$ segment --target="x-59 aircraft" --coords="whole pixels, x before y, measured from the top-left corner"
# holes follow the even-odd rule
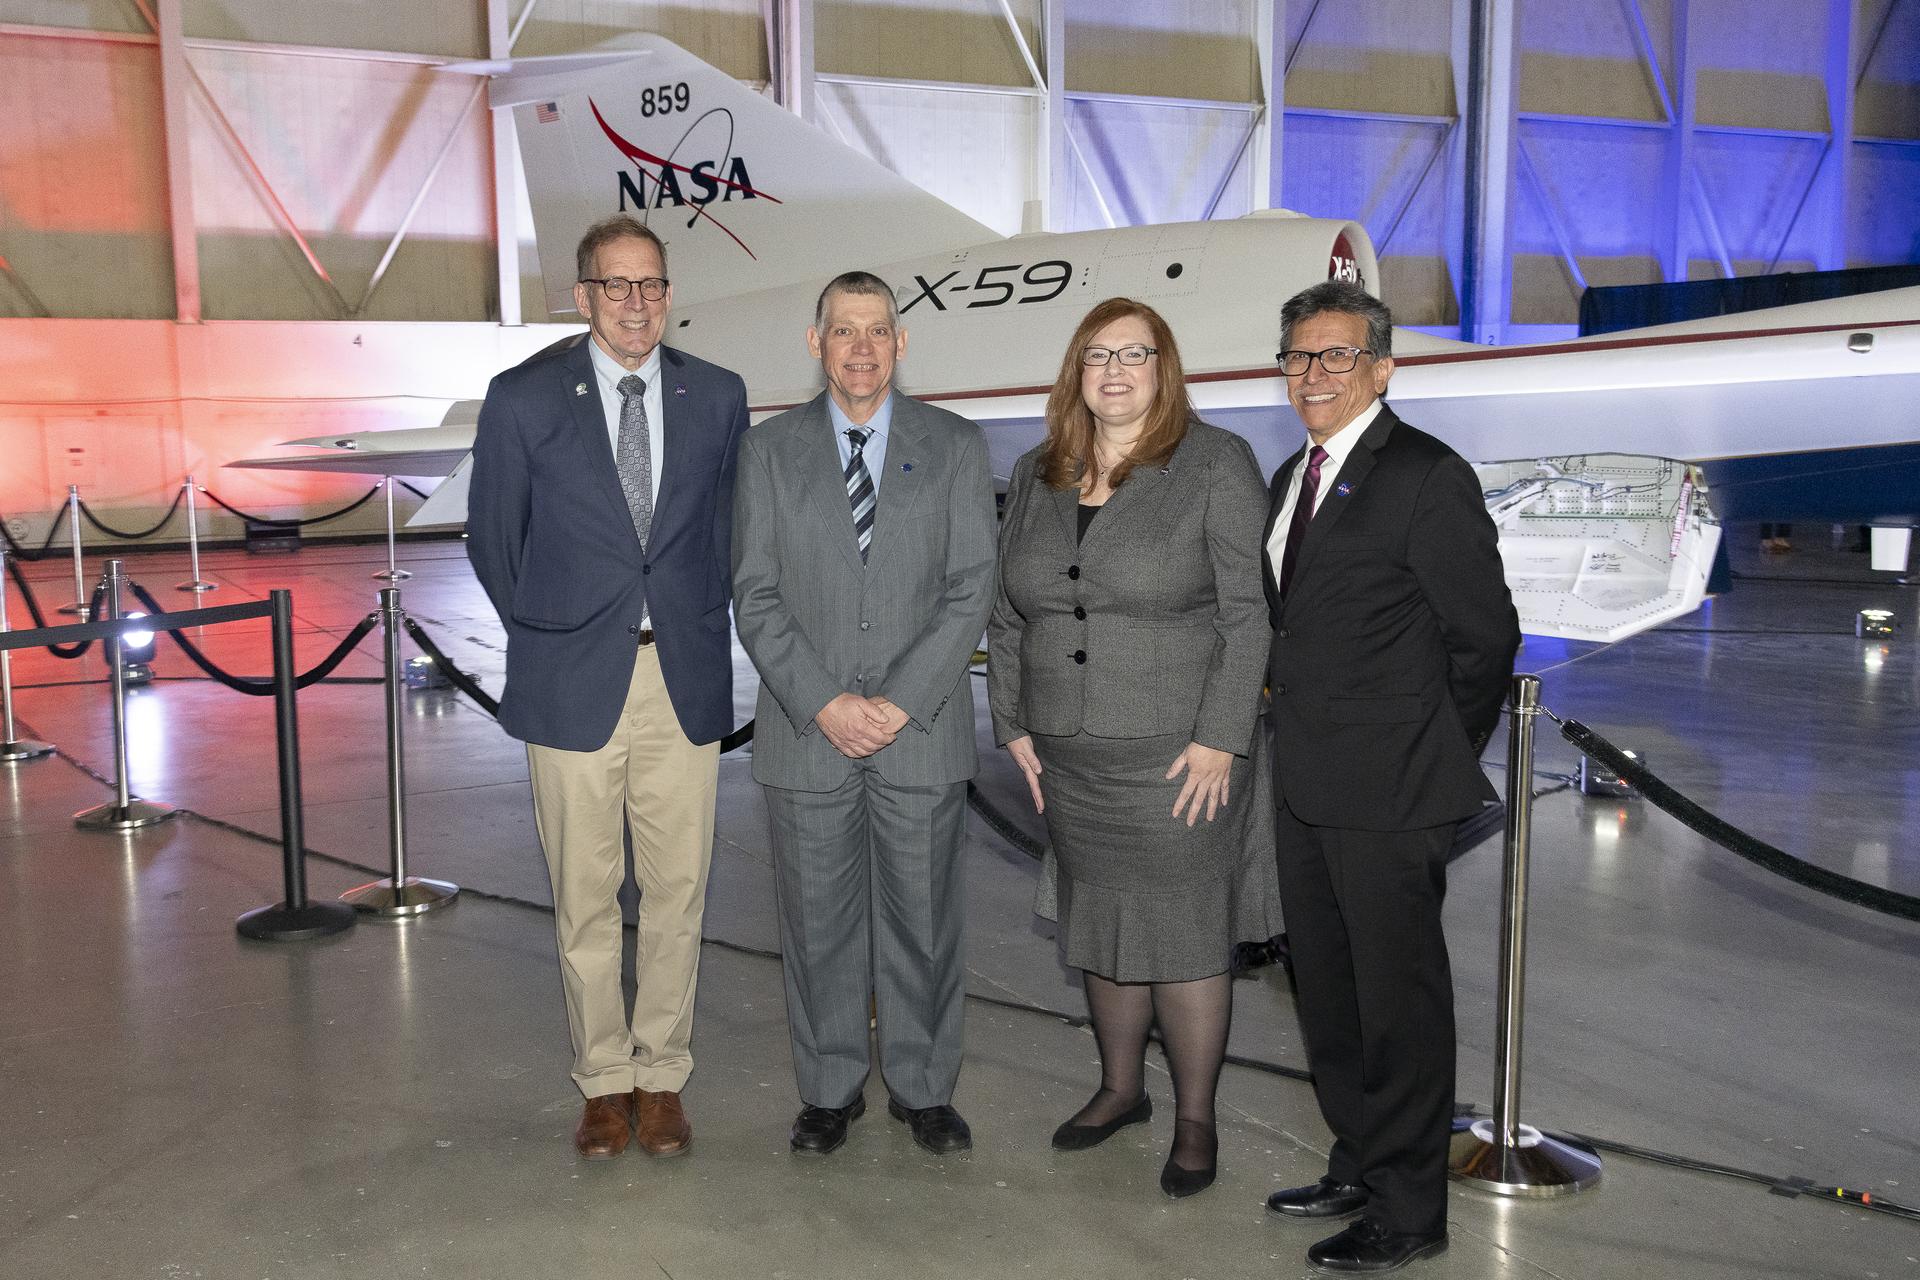
[[[1157,307],[1178,336],[1198,412],[1247,437],[1270,470],[1303,439],[1274,361],[1280,302],[1301,288],[1331,277],[1377,283],[1376,252],[1360,224],[1270,211],[1232,220],[1004,238],[665,40],[647,36],[634,49],[454,67],[491,77],[491,106],[512,111],[532,202],[545,294],[555,314],[573,311],[574,242],[589,223],[620,210],[645,220],[667,241],[675,294],[667,342],[742,373],[757,417],[816,395],[820,373],[802,338],[821,284],[844,269],[870,269],[893,284],[910,347],[899,376],[903,389],[981,422],[999,475],[1042,436],[1043,404],[1071,330],[1095,301],[1122,294]],[[1397,330],[1391,399],[1403,416],[1450,442],[1478,466],[1525,631],[1588,640],[1618,639],[1698,607],[1721,533],[1698,467],[1709,460],[1906,443],[1914,438],[1911,406],[1920,400],[1920,288],[1549,345],[1488,348]],[[292,441],[307,454],[234,465],[449,477],[411,523],[462,522],[477,402],[458,402],[439,427]]]

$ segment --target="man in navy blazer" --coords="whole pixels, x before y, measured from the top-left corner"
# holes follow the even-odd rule
[[[1364,1210],[1364,1217],[1308,1249],[1308,1260],[1322,1270],[1363,1274],[1389,1271],[1447,1248],[1446,1179],[1456,1053],[1450,968],[1440,915],[1454,827],[1496,796],[1477,759],[1496,725],[1520,638],[1492,523],[1472,467],[1444,443],[1400,420],[1383,399],[1393,368],[1388,308],[1352,282],[1328,281],[1295,295],[1282,309],[1280,367],[1308,442],[1274,475],[1265,546],[1272,638],[1269,661],[1279,873],[1301,1024],[1320,1107],[1334,1137],[1326,1175],[1313,1185],[1276,1191],[1267,1202],[1278,1215],[1321,1222]]]
[[[671,299],[663,242],[639,221],[622,215],[593,225],[579,244],[575,304],[590,323],[589,337],[563,350],[549,350],[493,379],[480,415],[469,498],[469,556],[508,633],[507,680],[498,718],[507,732],[527,743],[536,822],[552,880],[557,938],[574,1052],[572,1077],[587,1100],[574,1142],[588,1159],[618,1155],[633,1137],[649,1155],[679,1154],[692,1140],[679,1093],[691,1071],[691,1027],[706,882],[711,855],[719,741],[733,726],[729,629],[732,503],[738,442],[748,423],[745,387],[738,375],[661,345]],[[640,898],[632,1016],[623,999],[621,889],[629,831]]]

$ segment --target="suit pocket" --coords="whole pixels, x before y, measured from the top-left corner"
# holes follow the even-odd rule
[[[717,607],[709,610],[700,617],[700,626],[709,632],[724,633],[728,630],[730,618],[729,607],[725,602]]]
[[[1390,695],[1372,697],[1334,696],[1327,698],[1327,716],[1330,721],[1343,724],[1386,724],[1415,722],[1423,718],[1422,700],[1416,695]]]

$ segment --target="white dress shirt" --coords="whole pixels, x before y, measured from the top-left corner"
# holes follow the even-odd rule
[[[851,458],[852,442],[845,433],[850,429],[858,429],[866,433],[862,454],[875,490],[876,498],[884,478],[887,447],[889,439],[893,397],[890,393],[888,398],[879,405],[865,424],[855,424],[845,413],[830,394],[827,398],[827,406],[834,431],[841,472],[843,476]]]
[[[1366,430],[1378,416],[1383,402],[1376,398],[1368,408],[1332,436],[1322,446],[1329,455],[1321,466],[1313,513],[1317,514],[1318,509],[1332,489],[1340,469]],[[1294,467],[1282,505],[1266,547],[1274,580],[1278,583],[1289,530],[1307,469],[1307,455],[1303,453],[1300,462]]]
[[[637,370],[627,370],[605,352],[589,334],[587,339],[607,426],[610,445],[617,459],[619,434],[624,397],[618,388],[619,381],[631,372],[645,380],[646,387],[642,398],[647,413],[652,500],[657,510],[662,477],[664,455],[663,401],[660,377],[662,360],[660,348],[657,344]]]

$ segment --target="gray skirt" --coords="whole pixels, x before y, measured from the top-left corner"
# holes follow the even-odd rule
[[[1167,780],[1164,775],[1189,740],[1179,736],[1127,739],[1100,738],[1082,733],[1070,737],[1033,735],[1041,776],[1061,938],[1067,964],[1121,983],[1187,981],[1226,972],[1237,941],[1262,941],[1281,932],[1269,778],[1264,752],[1257,744],[1253,759],[1235,758],[1229,777],[1229,805],[1210,822],[1203,816],[1191,827],[1171,814],[1186,774]],[[1039,903],[1043,915],[1047,888],[1043,881]]]

